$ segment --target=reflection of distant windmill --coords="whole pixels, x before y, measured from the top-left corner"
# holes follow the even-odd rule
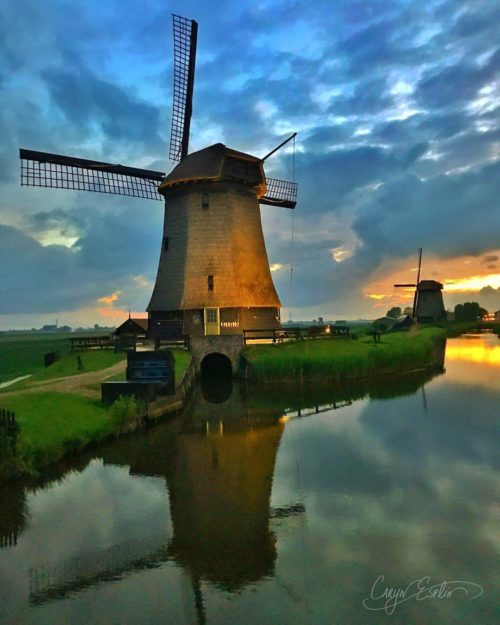
[[[399,288],[406,288],[411,287],[415,288],[412,312],[413,318],[420,322],[432,322],[442,320],[446,317],[442,294],[443,284],[433,280],[420,280],[422,253],[422,248],[419,248],[419,256],[417,278],[416,283],[395,284],[394,287]]]

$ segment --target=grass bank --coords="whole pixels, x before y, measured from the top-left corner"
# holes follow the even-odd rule
[[[121,398],[110,407],[103,405],[99,400],[73,392],[44,391],[28,392],[26,387],[17,392],[0,397],[0,407],[15,412],[17,421],[20,427],[14,451],[6,448],[0,451],[0,481],[24,474],[34,474],[44,467],[107,437],[117,435],[135,428],[142,422],[143,407],[128,398]],[[89,355],[88,366],[95,366],[94,370],[109,367],[108,357],[114,356],[119,360],[123,360],[124,355],[100,351],[98,352],[81,352],[82,360]],[[176,381],[180,383],[192,356],[186,350],[174,349]],[[66,366],[61,360],[42,372],[48,380],[68,371]],[[74,372],[71,368],[68,375],[72,376]],[[26,382],[38,378],[38,374]],[[45,372],[53,368],[52,374]]]
[[[406,332],[388,333],[382,336],[380,342],[374,343],[372,338],[365,335],[356,340],[340,338],[292,342],[272,346],[260,345],[246,347],[243,354],[248,363],[248,377],[262,383],[277,383],[303,381],[309,383],[332,380],[337,381],[367,378],[385,374],[393,374],[423,368],[433,363],[438,364],[445,354],[439,348],[440,339],[447,337],[445,328],[427,327],[412,329]]]
[[[70,453],[82,448],[91,442],[96,441],[114,433],[116,426],[109,414],[109,410],[98,401],[89,399],[76,394],[52,392],[42,392],[38,393],[13,395],[2,401],[2,407],[15,412],[20,429],[17,440],[14,466],[3,468],[6,474],[26,473],[31,474]]]

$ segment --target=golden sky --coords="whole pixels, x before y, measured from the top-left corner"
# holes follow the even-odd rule
[[[423,256],[422,262],[421,279],[430,279],[439,281],[444,284],[443,296],[446,307],[453,307],[457,301],[478,301],[480,289],[489,286],[495,289],[500,289],[500,249],[490,251],[480,257],[462,256],[449,259],[441,259],[429,254]],[[384,261],[372,279],[363,289],[364,296],[373,300],[373,308],[378,309],[386,309],[392,306],[404,304],[411,305],[414,290],[410,288],[394,288],[395,283],[412,283],[416,281],[417,273],[417,260],[416,256],[399,261],[393,259]]]

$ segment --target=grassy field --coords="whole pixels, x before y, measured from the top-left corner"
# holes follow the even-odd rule
[[[444,328],[429,327],[407,332],[386,333],[378,344],[369,336],[361,336],[357,341],[341,338],[294,342],[271,346],[249,346],[243,352],[250,365],[250,376],[260,382],[272,383],[302,380],[308,382],[316,382],[324,380],[341,380],[371,377],[375,375],[401,372],[424,367],[432,361],[437,339],[447,336]]]
[[[43,370],[44,366],[44,354],[55,351],[60,351],[62,355],[69,353],[69,346],[64,339],[71,335],[60,333],[48,333],[46,334],[0,334],[0,383],[11,379]]]

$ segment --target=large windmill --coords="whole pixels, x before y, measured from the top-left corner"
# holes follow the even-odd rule
[[[412,313],[413,318],[420,322],[431,322],[440,321],[446,318],[446,312],[444,306],[442,294],[443,284],[433,280],[420,280],[422,257],[422,248],[419,248],[419,257],[416,283],[411,283],[395,284],[394,287],[399,288],[415,288]]]
[[[170,158],[178,163],[169,174],[97,161],[21,149],[21,185],[117,194],[155,200],[165,199],[164,227],[157,276],[149,306],[149,335],[157,340],[187,335],[191,338],[223,334],[241,336],[246,329],[269,329],[279,327],[279,310],[281,305],[272,281],[263,235],[259,203],[295,209],[298,185],[294,182],[265,178],[263,162],[293,138],[294,134],[263,158],[236,151],[220,143],[189,154],[189,139],[193,97],[198,24],[194,21],[174,14],[174,76],[170,150]]]

